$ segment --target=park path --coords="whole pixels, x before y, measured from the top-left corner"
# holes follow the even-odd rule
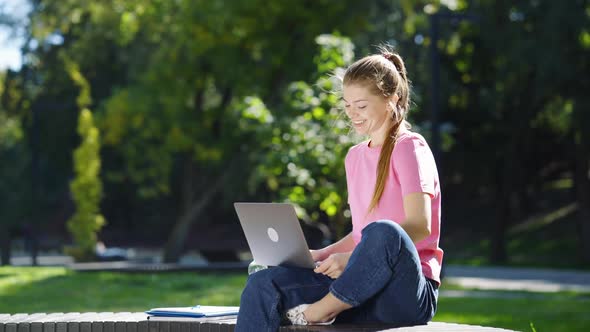
[[[559,296],[557,292],[571,291],[581,293],[576,299],[590,300],[590,271],[548,269],[508,267],[479,267],[456,265],[445,266],[443,284],[439,292],[439,296],[445,298],[455,297],[462,298],[543,298]],[[444,285],[455,285],[466,289],[464,290],[446,289]]]

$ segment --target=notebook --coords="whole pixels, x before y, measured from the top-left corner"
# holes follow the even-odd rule
[[[198,305],[191,307],[176,307],[154,308],[145,312],[150,316],[163,317],[190,317],[194,318],[228,316],[233,315],[237,315],[240,307],[234,306],[205,306]]]

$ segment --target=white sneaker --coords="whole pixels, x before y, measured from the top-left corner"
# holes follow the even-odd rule
[[[305,319],[304,312],[309,306],[309,304],[302,304],[288,310],[286,313],[286,318],[290,321],[292,325],[331,325],[335,320],[335,318],[329,321],[325,322],[310,323]]]

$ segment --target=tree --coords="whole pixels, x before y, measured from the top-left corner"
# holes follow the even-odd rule
[[[0,158],[3,162],[0,165],[0,205],[0,265],[6,265],[10,264],[11,240],[11,235],[15,233],[15,228],[27,215],[30,192],[30,183],[26,179],[30,177],[26,174],[28,163],[24,141],[24,134],[19,117],[7,113],[4,108],[0,107]],[[0,95],[6,92],[0,90]],[[2,76],[0,81],[4,81]]]
[[[245,190],[226,192],[224,184],[231,179],[235,187],[243,188],[249,174],[256,166],[252,164],[256,137],[248,133],[234,132],[239,107],[246,106],[251,95],[260,98],[272,109],[281,103],[279,91],[290,81],[304,78],[313,69],[314,38],[328,27],[348,32],[362,29],[366,24],[361,11],[354,11],[356,5],[317,1],[301,6],[255,1],[232,3],[217,1],[186,1],[168,2],[124,1],[113,0],[99,3],[49,1],[42,4],[32,16],[35,39],[44,40],[58,32],[64,41],[52,47],[60,49],[80,65],[80,69],[93,87],[93,98],[97,105],[97,123],[104,135],[105,177],[109,182],[136,188],[137,196],[146,201],[165,200],[176,203],[161,206],[167,209],[154,216],[173,215],[177,221],[167,242],[166,261],[173,261],[179,258],[188,229],[195,220],[208,220],[202,216],[212,199],[218,199],[223,188],[224,201],[239,197]],[[235,163],[241,166],[235,171],[224,167]],[[306,29],[299,29],[303,21]],[[228,209],[217,209],[223,214]]]
[[[414,90],[410,122],[428,138],[431,72],[429,66],[429,15],[436,12],[472,13],[480,18],[476,24],[450,20],[442,26],[437,48],[441,56],[441,127],[445,129],[442,142],[441,180],[445,188],[445,231],[466,226],[486,232],[494,246],[490,256],[499,263],[507,258],[507,230],[533,213],[553,209],[562,201],[546,204],[537,198],[557,179],[570,179],[576,170],[575,185],[563,200],[579,200],[581,234],[585,234],[586,194],[587,143],[584,111],[586,82],[577,78],[588,69],[588,1],[553,3],[545,1],[526,1],[515,4],[504,1],[384,1],[353,2],[310,1],[300,5],[261,2],[113,0],[97,1],[34,1],[24,68],[6,81],[19,93],[3,94],[3,106],[8,114],[21,117],[25,146],[34,147],[34,135],[38,135],[39,195],[41,213],[50,214],[64,197],[72,171],[71,152],[79,142],[76,134],[78,89],[69,78],[60,54],[73,60],[92,87],[92,111],[104,142],[101,152],[105,197],[101,205],[110,222],[101,235],[109,238],[109,230],[124,230],[162,244],[164,231],[172,230],[166,240],[166,261],[175,261],[184,249],[189,230],[202,229],[213,222],[228,223],[235,217],[230,203],[236,200],[290,200],[300,206],[301,216],[312,222],[344,224],[345,203],[339,165],[350,141],[340,141],[347,129],[333,126],[340,122],[328,81],[321,79],[343,53],[343,38],[324,38],[318,59],[315,37],[337,30],[336,36],[349,36],[357,54],[372,52],[374,45],[387,40],[405,56]]]
[[[342,237],[345,233],[350,215],[347,211],[346,182],[343,159],[352,143],[351,131],[341,107],[339,88],[341,83],[335,74],[338,69],[342,70],[354,60],[354,46],[349,38],[332,35],[321,35],[316,38],[319,47],[318,54],[313,58],[317,68],[315,76],[318,80],[310,84],[300,81],[289,84],[284,94],[285,103],[282,109],[274,113],[289,114],[274,121],[271,137],[263,142],[267,142],[267,152],[262,155],[255,178],[264,183],[269,191],[274,193],[273,200],[292,202],[297,205],[299,218],[310,223],[331,225],[335,230],[334,236],[324,229],[324,234],[333,239]]]
[[[81,74],[76,64],[65,58],[66,66],[72,78],[81,89],[77,102],[80,109],[78,132],[81,138],[81,144],[74,152],[74,166],[76,177],[70,184],[71,191],[76,207],[76,212],[67,222],[68,229],[73,237],[76,246],[69,248],[68,252],[78,261],[85,261],[94,259],[97,239],[96,234],[105,225],[105,220],[100,211],[99,203],[102,197],[102,183],[100,179],[100,136],[99,131],[94,124],[91,111],[87,108],[90,103],[90,88],[87,81]]]
[[[0,161],[0,198],[0,247],[0,265],[10,264],[12,236],[16,234],[18,229],[27,218],[29,214],[28,206],[31,202],[31,189],[29,161],[27,154],[25,131],[23,127],[22,96],[22,82],[13,70],[0,71]],[[16,16],[7,9],[7,4],[1,4],[0,9],[0,27],[12,36],[23,27]]]

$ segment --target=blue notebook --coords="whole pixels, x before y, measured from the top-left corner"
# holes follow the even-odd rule
[[[162,317],[191,317],[195,318],[204,317],[211,317],[226,316],[237,315],[240,307],[234,306],[235,307],[227,306],[204,306],[198,305],[193,307],[178,307],[158,308],[154,308],[146,312],[148,315]]]

